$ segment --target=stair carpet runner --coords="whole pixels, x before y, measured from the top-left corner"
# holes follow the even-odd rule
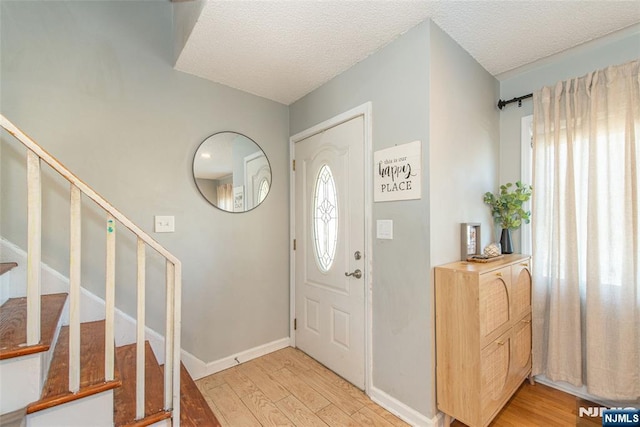
[[[136,409],[136,343],[115,348],[115,370],[114,381],[104,381],[105,321],[81,323],[81,355],[80,390],[76,393],[71,393],[68,386],[69,326],[62,326],[53,354],[47,379],[43,387],[40,400],[33,402],[26,407],[26,415],[109,390],[114,389],[114,426],[147,426],[171,417],[171,413],[163,410],[163,368],[158,362],[148,341],[145,342],[145,418],[135,421]],[[0,360],[17,357],[49,350],[51,346],[68,294],[41,295],[41,342],[33,346],[25,346],[26,338],[26,298],[10,298],[0,308]],[[183,365],[181,363],[181,406],[180,423],[184,426],[220,427],[219,422]],[[0,263],[0,269],[9,271],[8,263]]]

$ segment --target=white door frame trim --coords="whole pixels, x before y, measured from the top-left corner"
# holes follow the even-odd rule
[[[522,117],[521,122],[521,181],[526,184],[533,185],[532,179],[533,177],[533,145],[531,132],[533,121],[533,114]],[[532,225],[523,223],[521,229],[521,253],[525,253],[532,254]],[[525,209],[531,210],[531,201],[525,202]]]
[[[372,385],[372,286],[373,281],[372,272],[372,255],[373,251],[372,232],[372,169],[373,165],[372,136],[372,103],[368,102],[329,119],[290,137],[290,164],[291,166],[295,157],[295,143],[332,128],[359,116],[363,116],[364,122],[364,221],[365,258],[364,273],[366,290],[365,296],[365,392],[369,395]],[[290,345],[295,347],[295,332],[294,328],[295,308],[295,252],[293,248],[293,241],[295,237],[295,172],[290,165],[290,284]]]

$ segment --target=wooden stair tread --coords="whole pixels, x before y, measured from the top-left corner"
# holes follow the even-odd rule
[[[2,262],[4,263],[0,263],[0,275],[4,274],[5,273],[18,266],[19,265],[15,262]]]
[[[221,425],[194,381],[181,361],[180,386],[180,425],[188,427],[220,427]],[[162,367],[164,373],[164,364]]]
[[[139,420],[135,420],[125,424],[124,424],[119,427],[144,427],[152,425],[165,419],[171,418],[171,412],[161,411],[154,414],[148,415],[143,418],[144,419]],[[113,425],[118,426],[118,423]]]
[[[122,386],[116,389],[114,396],[114,426],[146,426],[167,418],[171,417],[171,413],[163,410],[164,384],[162,371],[148,341],[145,342],[145,417],[140,420],[135,420],[136,414],[136,343],[116,348],[116,363],[120,370]]]
[[[0,360],[41,352],[48,351],[54,336],[58,321],[67,298],[67,293],[41,295],[41,339],[38,344],[26,347],[27,313],[27,297],[9,299],[0,308]]]
[[[112,389],[120,386],[119,374],[116,368],[114,381],[105,381],[104,371],[105,367],[105,321],[100,321],[80,323],[80,390],[76,393],[70,393],[69,388],[69,326],[64,326],[61,330],[54,352],[47,379],[43,388],[40,400],[32,403],[27,408],[27,413],[31,413]]]

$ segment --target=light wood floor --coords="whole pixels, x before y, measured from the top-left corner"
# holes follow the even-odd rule
[[[539,383],[531,386],[526,380],[514,395],[493,420],[488,427],[546,427],[550,426],[561,427],[565,426],[592,427],[601,426],[601,418],[577,418],[578,406],[588,407],[592,406],[599,407],[600,405],[580,399],[574,396]],[[455,420],[450,427],[462,427],[466,425]]]
[[[409,425],[373,402],[361,391],[299,350],[289,347],[207,377],[201,379],[195,382],[223,427],[280,426],[328,426],[343,427],[358,426],[405,427]]]
[[[362,426],[407,427],[407,424],[373,402],[361,391],[299,350],[289,347],[201,379],[195,382],[223,427],[280,426],[330,426],[339,427]],[[532,387],[526,380],[520,388],[491,423],[489,427],[526,427],[569,426],[592,427],[601,425],[601,419],[576,418],[578,406],[600,406],[538,383]],[[451,427],[465,427],[458,421],[454,421]]]

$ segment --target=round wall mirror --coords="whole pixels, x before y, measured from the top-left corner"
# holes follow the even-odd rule
[[[251,139],[241,134],[234,132],[221,132],[210,136],[203,141],[196,151],[193,162],[193,175],[197,188],[206,200],[219,209],[229,212],[245,212],[255,208],[266,198],[271,186],[271,169],[265,154],[260,147]]]

